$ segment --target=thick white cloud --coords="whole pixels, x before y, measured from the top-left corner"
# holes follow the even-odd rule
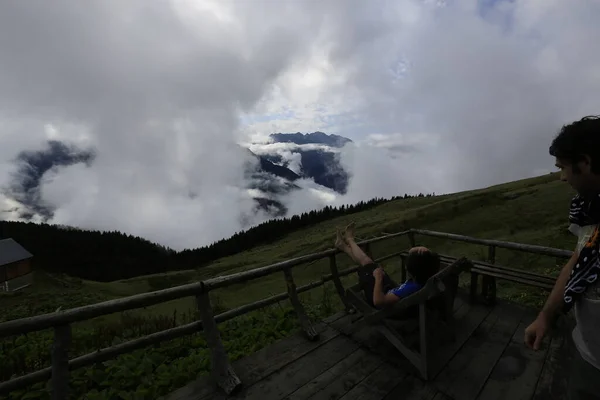
[[[248,142],[275,132],[320,131],[348,136],[357,143],[340,151],[341,163],[353,175],[347,196],[338,196],[305,180],[298,183],[305,188],[287,200],[290,211],[303,211],[319,205],[347,203],[376,196],[389,196],[411,192],[450,192],[530,176],[552,168],[547,149],[554,133],[566,122],[597,112],[597,94],[600,90],[600,54],[594,51],[600,32],[600,6],[595,1],[465,1],[451,2],[406,0],[301,2],[297,1],[95,0],[80,2],[57,0],[50,2],[0,2],[0,124],[0,186],[9,185],[19,152],[45,149],[48,138],[95,149],[96,158],[90,167],[81,164],[50,170],[44,176],[41,193],[45,202],[57,208],[51,222],[100,229],[118,229],[178,248],[202,246],[239,230],[254,208],[242,174],[249,155],[235,147],[235,142]],[[15,218],[15,202],[0,196],[0,210],[4,218]],[[278,150],[297,171],[298,158],[289,146]],[[250,223],[266,218],[257,214]]]
[[[250,161],[248,154],[235,147],[239,139],[238,114],[253,107],[273,80],[311,45],[310,31],[318,31],[318,23],[292,3],[270,4],[267,8],[238,3],[181,1],[165,2],[98,0],[81,3],[59,0],[51,3],[7,2],[0,5],[0,51],[6,55],[0,62],[0,117],[4,121],[0,138],[0,184],[8,185],[16,168],[12,161],[22,150],[44,150],[46,140],[52,139],[94,148],[97,155],[91,167],[76,165],[49,171],[44,175],[41,193],[45,203],[57,209],[51,222],[90,228],[123,230],[178,248],[200,246],[229,235],[241,228],[240,216],[252,214],[253,203],[244,187],[244,164]],[[2,208],[5,217],[15,218],[14,202],[4,198]],[[295,14],[294,24],[285,23]]]
[[[284,154],[295,151],[320,150],[330,152],[339,152],[338,148],[331,147],[327,145],[315,143],[300,144],[284,142],[286,143],[249,143],[248,148],[257,155],[280,154]]]
[[[565,3],[557,1],[465,1],[442,4],[438,2],[389,2],[357,3],[329,21],[328,30],[334,39],[329,42],[329,68],[344,80],[324,82],[319,101],[306,103],[307,97],[280,96],[264,109],[273,109],[276,103],[283,110],[300,108],[303,112],[302,118],[282,118],[256,124],[256,130],[282,130],[284,126],[294,130],[323,130],[347,135],[353,139],[381,146],[397,146],[393,142],[401,138],[400,150],[414,149],[409,174],[400,174],[402,186],[410,187],[416,182],[436,182],[432,190],[461,190],[529,176],[553,168],[547,150],[553,136],[561,125],[588,114],[599,113],[595,99],[599,89],[600,56],[593,51],[600,29],[596,21],[600,13],[600,4],[590,1]],[[276,82],[286,86],[284,75]],[[374,179],[380,174],[365,172]]]

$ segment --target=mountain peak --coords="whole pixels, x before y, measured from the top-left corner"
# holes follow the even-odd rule
[[[322,144],[333,147],[342,147],[347,143],[351,142],[353,141],[345,137],[333,134],[328,134],[318,131],[316,132],[304,134],[299,132],[295,133],[276,133],[269,135],[276,143],[294,143],[299,145],[306,144]]]

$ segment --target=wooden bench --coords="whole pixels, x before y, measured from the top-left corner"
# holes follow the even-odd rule
[[[478,294],[478,277],[482,276],[482,290],[481,295],[488,304],[495,304],[496,296],[496,279],[502,279],[531,286],[540,288],[551,291],[554,286],[556,278],[551,277],[523,270],[506,267],[488,262],[476,261],[471,261],[472,265],[470,269],[471,276],[470,295],[471,302],[475,302]],[[456,261],[456,257],[440,254],[440,260],[443,265],[448,265]],[[408,255],[408,250],[400,255],[402,262],[402,281],[406,279],[405,259]]]

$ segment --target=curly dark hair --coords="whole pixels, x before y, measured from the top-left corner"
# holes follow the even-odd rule
[[[430,277],[436,274],[440,269],[440,259],[438,254],[431,251],[421,253],[415,252],[409,254],[406,260],[406,270],[414,279],[418,284],[424,285]]]
[[[579,120],[563,126],[558,134],[553,141],[549,149],[549,154],[572,164],[574,173],[580,172],[576,164],[587,156],[590,158],[591,166],[591,171],[595,174],[600,174],[600,116],[586,116]]]

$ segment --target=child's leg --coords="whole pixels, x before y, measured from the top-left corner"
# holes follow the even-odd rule
[[[343,235],[338,229],[335,245],[338,249],[342,251],[346,254],[356,263],[362,266],[373,264],[373,260],[368,256],[364,252],[356,243],[353,236],[353,228],[348,227]],[[352,229],[350,233],[348,229]]]
[[[372,275],[373,270],[381,266],[374,262],[371,258],[364,253],[364,252],[357,244],[354,237],[354,230],[355,226],[353,222],[346,229],[344,233],[344,240],[350,249],[353,259],[362,266],[365,267],[369,267],[371,275]],[[390,275],[385,274],[383,280],[383,284],[384,290],[388,290],[394,287],[399,286],[388,276]],[[366,272],[366,268],[364,269]]]
[[[350,256],[353,261],[361,266],[357,272],[360,284],[365,294],[365,298],[370,305],[374,307],[373,300],[373,296],[375,283],[375,279],[372,272],[379,267],[371,258],[364,253],[364,252],[356,243],[353,236],[353,226],[349,226],[346,231],[343,237],[339,231],[337,232],[336,247],[349,256]],[[398,285],[396,285],[386,273],[383,280],[383,287],[386,291]]]

